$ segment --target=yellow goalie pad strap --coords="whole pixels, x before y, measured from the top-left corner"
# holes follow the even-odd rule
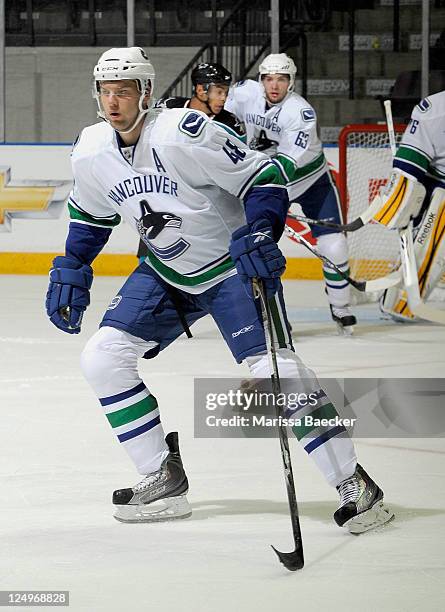
[[[400,170],[396,169],[392,173],[387,185],[380,194],[381,205],[377,211],[373,215],[372,220],[385,226],[389,229],[405,227],[408,225],[410,218],[414,217],[419,213],[425,194],[425,188],[414,178],[404,174]]]

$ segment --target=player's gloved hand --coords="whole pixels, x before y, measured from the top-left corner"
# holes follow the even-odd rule
[[[235,231],[232,236],[232,240],[229,251],[232,259],[236,263],[237,272],[245,286],[247,292],[250,297],[254,298],[252,283],[252,279],[258,278],[263,281],[268,298],[272,297],[277,291],[280,285],[280,278],[285,269],[286,261],[273,237],[272,227],[267,220],[259,220],[253,224],[244,226]]]
[[[93,281],[93,269],[88,265],[82,265],[69,257],[59,256],[53,260],[53,267],[49,272],[50,282],[46,297],[46,311],[52,323],[61,330],[71,334],[76,334],[80,331],[83,314],[90,302],[90,296],[89,291]]]

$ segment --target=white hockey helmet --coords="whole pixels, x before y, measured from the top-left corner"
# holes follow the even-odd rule
[[[261,84],[262,76],[269,74],[285,74],[289,75],[289,81],[288,92],[292,91],[294,87],[297,70],[295,63],[289,56],[284,53],[280,53],[276,54],[270,54],[264,58],[259,67],[259,80]]]
[[[155,76],[155,72],[153,66],[144,50],[139,47],[130,47],[128,48],[113,48],[108,50],[101,55],[94,69],[94,80],[93,95],[98,105],[98,116],[107,121],[105,114],[102,107],[99,94],[101,81],[126,80],[133,80],[137,82],[140,94],[139,103],[139,114],[135,122],[130,129],[121,132],[126,133],[134,129],[144,116],[150,109],[153,103],[153,88]],[[144,104],[144,99],[148,93],[150,96],[150,104]]]

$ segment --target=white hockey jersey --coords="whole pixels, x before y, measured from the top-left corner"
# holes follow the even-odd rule
[[[193,293],[199,293],[236,272],[228,252],[232,232],[246,222],[242,199],[253,186],[267,186],[279,189],[281,194],[285,195],[285,180],[278,166],[264,154],[250,150],[236,138],[230,139],[225,131],[207,119],[203,113],[186,109],[171,109],[162,111],[153,111],[146,119],[132,158],[125,157],[119,145],[116,133],[107,123],[99,123],[84,129],[74,147],[72,155],[74,186],[68,203],[72,221],[106,228],[116,226],[122,217],[132,226],[149,248],[147,263],[172,285]]]
[[[271,106],[267,104],[262,86],[258,81],[246,80],[235,84],[230,90],[224,107],[234,114],[239,120],[244,122],[249,146],[254,149],[259,148],[275,158],[282,166],[288,181],[289,198],[291,202],[297,200],[299,195],[303,193],[323,174],[328,170],[327,164],[317,132],[317,121],[315,111],[305,99],[295,93],[288,94],[281,103]]]
[[[403,136],[394,160],[394,166],[422,181],[425,176],[439,182],[441,186],[445,186],[445,90],[427,97],[414,107],[409,124]]]

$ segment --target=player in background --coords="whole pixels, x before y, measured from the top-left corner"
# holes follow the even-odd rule
[[[224,104],[226,100],[232,80],[232,75],[225,67],[217,63],[200,63],[191,71],[191,79],[193,87],[192,97],[174,97],[161,99],[155,104],[155,108],[187,108],[204,112],[211,119],[226,130],[230,135],[235,136],[245,142],[245,134],[244,127],[233,114],[224,109]],[[139,243],[137,255],[140,261],[147,256],[148,250],[142,239]]]
[[[325,158],[317,131],[317,118],[314,110],[308,102],[293,91],[297,69],[292,59],[283,53],[268,55],[259,66],[259,81],[249,80],[239,82],[231,88],[225,108],[235,114],[245,125],[249,148],[265,152],[273,157],[280,166],[287,179],[290,203],[297,202],[307,217],[316,219],[331,218],[340,223],[341,217],[339,198]],[[350,333],[357,320],[350,310],[350,288],[344,279],[327,267],[323,267],[327,297],[329,301],[332,317],[341,332]],[[331,228],[312,226],[312,234],[317,240],[318,249],[344,272],[349,272],[347,241],[343,233]]]
[[[324,424],[294,426],[294,433],[326,479],[340,493],[340,506],[333,516],[337,524],[359,534],[389,520],[392,516],[383,505],[383,493],[357,462],[353,444],[342,425],[331,424],[337,413],[314,374],[295,354],[288,331],[281,279],[286,263],[276,243],[282,233],[288,207],[286,183],[279,166],[264,154],[250,149],[198,111],[181,108],[159,113],[150,110],[155,72],[144,50],[135,47],[106,50],[94,68],[95,96],[103,121],[83,129],[72,152],[74,187],[69,200],[70,224],[64,255],[54,258],[45,307],[52,323],[66,333],[79,334],[93,279],[91,264],[106,243],[113,227],[123,218],[149,246],[148,258],[133,272],[107,308],[99,328],[86,345],[81,358],[82,371],[97,396],[111,428],[143,479],[133,487],[115,490],[113,497],[116,519],[128,523],[188,517],[192,511],[187,499],[188,481],[180,456],[177,432],[164,435],[158,404],[153,391],[139,376],[138,359],[153,359],[201,317],[211,314],[236,362],[246,362],[254,378],[267,379],[270,375],[261,310],[252,293],[252,279],[262,279],[271,305],[278,366],[284,393],[310,392],[312,400],[293,407],[299,415],[329,420]],[[121,152],[123,146],[135,146],[130,161]],[[177,403],[183,403],[183,397],[177,388]]]
[[[244,127],[233,114],[227,111],[224,107],[232,80],[232,75],[225,67],[218,63],[200,63],[191,71],[191,79],[193,87],[192,98],[176,97],[161,99],[156,103],[156,107],[165,108],[177,108],[182,107],[202,111],[210,118],[227,130],[230,135],[238,137],[245,143],[246,139]]]
[[[393,171],[390,179],[380,195],[382,202],[380,210],[372,219],[391,229],[406,227],[413,218],[414,235],[413,237],[420,292],[423,301],[427,300],[445,272],[445,101],[445,90],[427,97],[414,107],[410,121],[404,133],[393,162]],[[381,309],[397,320],[413,320],[414,316],[408,307],[406,295],[402,288],[395,287],[386,291],[381,300]]]

